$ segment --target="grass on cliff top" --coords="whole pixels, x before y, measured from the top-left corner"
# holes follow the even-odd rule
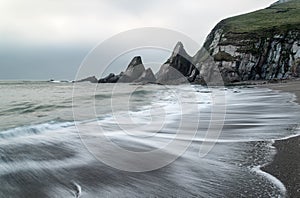
[[[276,5],[273,5],[265,9],[259,10],[251,13],[245,14],[239,16],[233,17],[224,20],[219,24],[224,28],[222,28],[225,32],[242,33],[261,33],[267,31],[285,32],[288,30],[300,30],[300,0],[294,0],[292,1]]]

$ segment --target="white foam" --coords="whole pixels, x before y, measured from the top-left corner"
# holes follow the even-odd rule
[[[300,136],[300,134],[295,134],[291,135],[278,139],[277,138],[274,142],[277,140],[286,140],[296,137]],[[298,128],[297,130],[299,130]]]
[[[31,144],[37,145],[42,144],[46,145],[47,144],[51,145],[54,143],[58,144],[63,143],[69,150],[76,151],[75,155],[71,157],[62,159],[53,159],[40,161],[30,160],[20,161],[16,161],[0,163],[0,175],[8,174],[8,173],[26,170],[41,170],[50,169],[48,170],[59,169],[69,167],[76,167],[89,164],[91,161],[95,160],[84,147],[80,146],[81,142],[77,136],[77,132],[75,127],[68,127],[67,130],[64,128],[43,133],[32,136],[25,136],[21,138],[14,138],[0,144],[24,144],[22,145]]]
[[[262,176],[266,178],[271,182],[279,189],[282,194],[281,193],[281,197],[285,197],[287,191],[286,188],[282,182],[278,179],[272,175],[268,173],[261,170],[261,167],[264,167],[260,165],[258,166],[256,166],[251,169],[253,171]]]
[[[80,185],[75,182],[73,182],[74,185],[76,189],[75,188],[75,193],[74,194],[75,198],[79,198],[81,196],[82,190]]]
[[[15,128],[0,132],[0,138],[6,139],[8,138],[12,138],[22,136],[31,135],[35,135],[44,132],[53,130],[57,130],[63,128],[74,126],[74,122],[65,122],[61,123],[49,122],[47,123],[39,124],[35,125],[25,126]]]

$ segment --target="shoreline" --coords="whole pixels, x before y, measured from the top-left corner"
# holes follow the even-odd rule
[[[274,157],[273,161],[269,164],[261,168],[261,170],[266,172],[272,175],[281,181],[285,186],[287,191],[286,193],[287,197],[300,197],[300,138],[300,134],[279,140],[275,140],[275,142],[273,145],[276,149],[277,152]],[[291,81],[287,81],[279,83],[266,84],[256,85],[256,87],[263,87],[284,92],[288,92],[292,93],[296,95],[294,102],[298,103],[300,106],[300,80],[293,80]]]
[[[287,191],[286,194],[289,197],[299,197],[300,195],[300,166],[299,167],[300,155],[299,151],[300,147],[300,135],[288,139],[280,140],[276,140],[273,146],[276,148],[277,152],[274,157],[273,161],[269,164],[261,168],[261,170],[270,174],[280,180],[284,184]]]

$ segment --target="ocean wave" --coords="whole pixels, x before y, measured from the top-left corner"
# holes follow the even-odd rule
[[[268,145],[272,143],[271,139],[279,138],[289,135],[294,132],[285,128],[299,121],[298,109],[295,105],[284,102],[290,99],[290,95],[276,95],[263,89],[259,90],[240,89],[239,94],[232,89],[225,91],[228,98],[228,109],[222,133],[218,140],[211,138],[206,138],[207,129],[211,119],[212,96],[214,92],[196,86],[192,89],[183,86],[178,89],[155,88],[153,93],[152,86],[136,90],[133,94],[133,101],[142,101],[134,104],[136,108],[125,108],[128,102],[125,96],[130,95],[124,84],[121,91],[116,93],[115,116],[110,113],[110,94],[105,88],[95,95],[94,90],[87,91],[83,84],[81,95],[76,96],[80,103],[75,105],[78,110],[79,114],[92,113],[77,122],[79,126],[64,116],[69,112],[58,112],[56,104],[68,106],[70,95],[63,95],[65,90],[60,90],[59,94],[51,97],[41,99],[41,104],[19,103],[28,106],[27,110],[34,109],[33,112],[46,111],[48,116],[46,121],[36,120],[44,123],[33,125],[27,125],[29,117],[36,114],[28,112],[18,116],[26,120],[20,123],[26,125],[13,128],[0,132],[0,159],[4,155],[0,164],[0,180],[4,182],[0,190],[0,196],[9,193],[15,193],[12,189],[28,188],[27,182],[36,189],[41,189],[48,193],[52,192],[59,197],[65,192],[78,197],[82,190],[82,197],[86,194],[90,195],[94,192],[101,195],[105,192],[112,197],[126,196],[131,197],[143,195],[147,196],[155,193],[159,196],[169,196],[192,197],[198,195],[202,197],[232,197],[237,196],[246,197],[250,195],[266,197],[281,195],[284,189],[278,181],[260,172],[259,166],[272,158]],[[111,157],[112,150],[105,147],[101,139],[99,127],[103,129],[107,138],[120,147],[130,151],[141,152],[146,152],[162,148],[175,138],[182,144],[191,140],[189,135],[197,129],[197,133],[188,149],[174,162],[159,170],[137,174],[133,174],[113,169],[94,159],[84,146],[81,141],[88,145],[88,149],[102,150],[107,148],[107,157]],[[203,142],[216,142],[215,146],[205,158],[199,157],[199,150]],[[93,96],[100,101],[94,105],[99,109],[98,113],[99,117],[95,118],[94,112],[89,109]],[[198,128],[191,127],[198,125],[196,116],[201,114],[202,119]],[[177,155],[173,149],[164,150],[167,155]],[[181,136],[175,136],[179,127],[185,133]],[[7,107],[19,108],[17,101]],[[54,108],[54,112],[47,112],[48,108]],[[26,94],[34,100],[35,95]],[[15,108],[15,112],[24,111]],[[54,120],[54,116],[63,118]]]
[[[27,135],[32,135],[39,134],[46,131],[56,130],[67,127],[74,126],[74,122],[66,122],[58,123],[54,121],[51,121],[47,123],[37,124],[39,125],[24,126],[6,130],[1,132],[0,133],[0,138],[5,139],[9,138],[22,136]]]
[[[50,111],[58,109],[67,108],[72,108],[72,106],[70,105],[36,105],[32,103],[23,103],[12,106],[12,107],[7,109],[0,112],[0,115],[7,115],[16,113],[23,114],[31,113],[39,111]]]
[[[56,109],[65,108],[70,108],[73,106],[69,105],[39,105],[29,108],[26,109],[20,112],[22,114],[26,113],[30,113],[38,111],[51,111]]]

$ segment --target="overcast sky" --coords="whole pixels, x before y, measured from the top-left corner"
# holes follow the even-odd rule
[[[200,44],[204,42],[205,38],[212,28],[222,19],[266,7],[275,1],[273,0],[162,0],[43,0],[0,0],[0,79],[74,79],[75,74],[79,65],[88,52],[99,43],[118,33],[135,28],[148,27],[159,27],[171,29],[182,33],[192,38]],[[161,58],[163,60],[167,58],[165,53]],[[193,54],[196,52],[189,52]]]

